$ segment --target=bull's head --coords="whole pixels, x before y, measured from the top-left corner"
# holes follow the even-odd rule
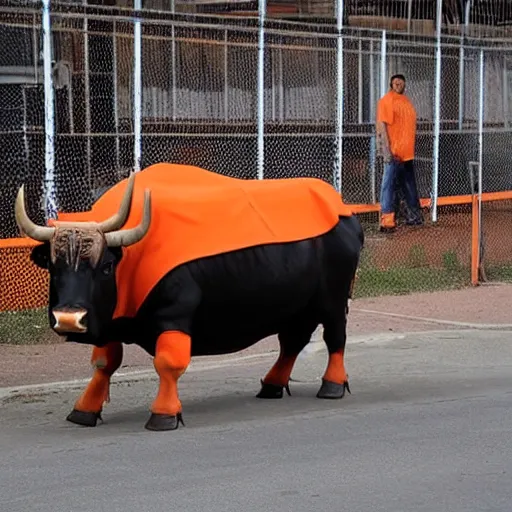
[[[109,340],[104,339],[108,325],[112,319],[117,300],[116,269],[122,257],[122,248],[136,243],[142,239],[148,231],[151,219],[151,199],[149,190],[145,191],[143,214],[140,224],[134,228],[122,230],[130,212],[135,174],[132,174],[128,181],[125,193],[118,212],[102,222],[56,222],[54,226],[40,226],[31,221],[26,212],[23,185],[19,190],[15,205],[15,217],[21,231],[31,238],[42,243],[32,250],[31,259],[38,266],[50,271],[49,321],[51,328],[60,335],[67,336],[68,340],[102,345]]]

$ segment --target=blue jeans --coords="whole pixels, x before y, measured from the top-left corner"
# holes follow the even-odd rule
[[[391,160],[385,167],[384,175],[382,181],[380,202],[382,214],[388,214],[395,213],[395,209],[398,197],[402,196],[405,201],[407,208],[407,224],[420,224],[423,222],[419,198],[416,184],[413,160],[402,162]],[[398,191],[402,193],[397,196]]]

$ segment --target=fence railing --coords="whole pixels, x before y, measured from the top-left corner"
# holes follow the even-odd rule
[[[55,215],[57,211],[86,211],[101,192],[129,173],[161,160],[198,165],[220,173],[247,178],[316,176],[333,184],[358,213],[378,212],[383,166],[375,151],[375,116],[377,100],[387,91],[390,76],[398,71],[406,76],[408,93],[416,108],[418,116],[416,167],[419,192],[434,224],[438,223],[440,209],[447,205],[471,204],[472,184],[476,178],[481,198],[507,198],[512,188],[512,176],[507,148],[512,147],[512,39],[456,37],[438,31],[437,37],[343,25],[341,15],[335,25],[267,19],[263,1],[258,17],[218,17],[140,10],[131,6],[111,8],[68,3],[25,2],[24,8],[0,5],[0,124],[3,166],[0,172],[0,248],[14,246],[18,233],[12,208],[18,187],[25,182],[29,215],[40,223]]]

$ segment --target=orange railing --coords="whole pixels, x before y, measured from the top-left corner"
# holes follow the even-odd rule
[[[11,238],[7,239],[0,239],[0,311],[11,311],[44,307],[47,300],[47,272],[34,265],[30,260],[30,251],[38,243],[26,238]],[[478,210],[478,195],[464,195],[439,197],[437,206],[471,205],[472,209],[471,250],[471,283],[476,286],[479,282],[480,248],[480,241],[479,236],[480,230]],[[512,200],[512,191],[502,191],[498,192],[482,193],[482,203],[493,201]],[[355,204],[349,205],[355,214],[376,213],[380,212],[380,204]],[[421,198],[421,206],[428,208],[431,204],[431,198]]]

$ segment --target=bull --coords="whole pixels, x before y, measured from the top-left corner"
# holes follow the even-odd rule
[[[297,178],[278,180],[236,180],[195,167],[162,163],[154,165],[119,182],[96,201],[90,212],[62,215],[47,226],[36,225],[26,213],[23,185],[15,200],[15,218],[22,233],[41,243],[32,249],[31,261],[49,271],[49,295],[48,318],[50,327],[67,341],[92,345],[93,375],[66,418],[74,424],[95,427],[105,404],[109,399],[110,379],[122,363],[124,344],[137,344],[152,356],[160,384],[144,428],[156,431],[173,430],[184,424],[177,383],[194,356],[227,354],[240,351],[269,336],[277,335],[281,347],[277,360],[260,382],[259,399],[281,399],[285,390],[290,395],[289,382],[294,363],[318,325],[323,325],[323,338],[330,356],[316,397],[324,399],[340,399],[350,390],[344,361],[348,302],[365,237],[358,219],[349,212],[334,188],[319,179]]]

